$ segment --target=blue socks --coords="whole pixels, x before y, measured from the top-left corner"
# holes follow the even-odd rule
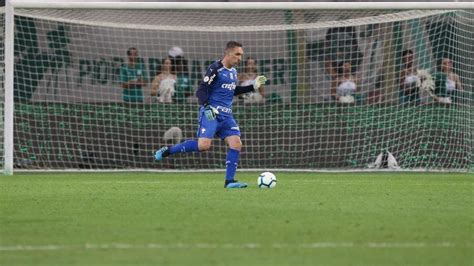
[[[226,181],[234,180],[234,178],[237,168],[240,152],[240,151],[233,149],[230,148],[227,155],[226,162]]]
[[[169,152],[171,154],[189,152],[194,152],[199,151],[198,146],[198,141],[196,140],[188,140],[170,147]]]
[[[239,157],[240,155],[240,151],[230,148],[227,155],[226,162],[226,181],[233,181],[237,169]],[[178,144],[177,144],[169,148],[169,155],[178,153],[191,152],[195,152],[199,151],[198,146],[198,140],[188,140]]]

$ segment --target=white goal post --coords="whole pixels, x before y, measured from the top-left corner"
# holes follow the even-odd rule
[[[15,168],[48,170],[73,169],[188,169],[220,169],[222,165],[223,146],[218,146],[215,158],[208,155],[200,162],[195,155],[179,158],[161,167],[145,160],[146,156],[165,142],[154,137],[172,126],[184,126],[183,135],[192,139],[195,125],[193,118],[198,106],[188,97],[183,105],[159,105],[145,93],[142,105],[132,106],[116,104],[121,98],[121,90],[117,94],[119,65],[124,62],[123,52],[135,39],[150,75],[154,75],[174,43],[188,55],[191,83],[194,90],[205,64],[218,57],[227,38],[240,37],[249,55],[257,57],[258,70],[270,76],[264,103],[252,103],[252,98],[236,99],[238,122],[246,128],[242,130],[249,147],[243,156],[242,167],[246,169],[293,169],[314,170],[329,169],[344,170],[367,169],[380,151],[388,150],[396,156],[402,168],[411,169],[470,171],[474,170],[473,139],[473,55],[474,4],[467,2],[332,2],[328,3],[236,2],[72,2],[20,0],[7,0],[4,12],[4,47],[3,166],[4,175],[12,175]],[[451,74],[442,74],[437,65],[447,57],[454,62],[458,89],[462,82],[462,93],[451,96],[437,89],[451,81]],[[398,84],[401,72],[419,81],[416,104],[407,104]],[[239,17],[220,27],[218,19],[203,21],[202,16],[206,12],[236,13]],[[406,50],[414,52],[418,70],[428,70],[412,76],[402,66]],[[15,43],[26,34],[35,34],[36,47]],[[148,115],[167,115],[168,112],[181,112],[171,120],[143,119]],[[269,113],[269,117],[248,118],[255,109]],[[356,87],[353,95],[344,95],[344,87],[351,91],[351,76]],[[28,86],[27,99],[14,91]],[[453,39],[440,45],[437,33]],[[353,40],[337,40],[339,35],[353,36]],[[34,30],[25,30],[30,20],[34,22]],[[338,58],[341,53],[349,54],[350,60]],[[346,62],[349,68],[346,80],[344,69]],[[66,38],[63,44],[53,38]],[[148,76],[150,88],[154,77]],[[423,81],[433,79],[433,86]],[[97,51],[87,51],[88,45]],[[77,128],[77,134],[67,132]],[[270,128],[274,134],[262,131]],[[20,108],[15,119],[17,103]],[[14,35],[19,29],[23,35]],[[81,138],[77,142],[71,136]]]

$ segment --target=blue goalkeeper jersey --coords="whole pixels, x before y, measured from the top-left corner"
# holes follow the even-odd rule
[[[225,113],[231,113],[232,104],[233,102],[234,92],[237,86],[238,81],[236,68],[232,67],[231,69],[224,67],[221,61],[217,61],[209,66],[203,79],[200,85],[207,87],[208,95],[207,104],[209,104],[221,111]]]

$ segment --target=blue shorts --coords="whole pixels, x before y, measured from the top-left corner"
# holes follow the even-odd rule
[[[235,119],[234,119],[232,115],[225,115],[221,114],[217,115],[216,120],[208,120],[204,114],[204,110],[201,110],[199,114],[199,127],[197,133],[197,138],[207,138],[212,139],[216,135],[222,139],[224,139],[229,136],[234,136],[232,135],[240,136],[240,130]]]

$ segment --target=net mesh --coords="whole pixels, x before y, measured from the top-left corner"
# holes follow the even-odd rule
[[[224,169],[227,149],[224,143],[215,138],[211,152],[176,155],[160,163],[153,162],[153,153],[157,148],[196,137],[198,106],[194,93],[208,65],[223,56],[223,49],[228,40],[243,42],[245,57],[238,69],[243,84],[257,73],[266,75],[269,79],[263,92],[234,98],[233,112],[242,132],[243,150],[239,167],[263,169],[362,169],[370,167],[379,153],[390,150],[402,168],[473,170],[473,156],[473,36],[473,12],[462,10],[389,11],[385,10],[351,11],[286,10],[280,11],[150,10],[73,10],[17,9],[15,16],[15,167],[31,169],[63,169],[67,168],[110,169]],[[138,50],[137,64],[142,65],[145,83],[137,102],[129,102],[121,85],[124,68],[128,61],[127,51],[131,46]],[[162,61],[168,57],[172,58],[174,86],[168,89],[174,92],[169,103],[164,94],[166,84],[159,84],[155,78],[162,70]],[[256,70],[247,62],[249,57],[256,61]],[[151,96],[154,86],[161,94]]]

